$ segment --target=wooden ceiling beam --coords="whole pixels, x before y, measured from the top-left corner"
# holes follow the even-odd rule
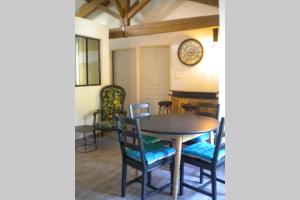
[[[149,0],[143,0],[139,1],[137,5],[133,6],[128,13],[128,18],[130,19],[136,15],[140,10],[144,8],[144,6],[145,6],[151,1]]]
[[[108,6],[110,4],[110,0],[105,0],[100,4],[103,6]],[[93,0],[86,0],[88,3],[92,1]]]
[[[219,15],[212,15],[208,16],[205,16],[188,18],[172,20],[157,22],[138,25],[131,26],[127,26],[125,27],[125,31],[123,32],[121,28],[110,29],[109,36],[110,39],[112,39],[124,37],[128,37],[144,35],[163,33],[181,31],[194,29],[219,26]]]
[[[132,9],[137,5],[139,4],[139,0],[137,0],[131,5],[130,9]]]
[[[106,6],[110,5],[110,0],[104,0],[101,4],[102,6]]]
[[[116,6],[121,17],[123,18],[125,16],[125,12],[123,7],[120,1],[121,0],[114,0]]]
[[[128,17],[128,13],[130,9],[130,0],[126,0],[125,3],[125,7],[124,8],[125,12],[124,25],[128,26],[129,24],[130,26],[130,18]]]
[[[104,2],[106,0],[93,0],[88,3],[83,4],[78,10],[75,15],[78,17],[82,17],[82,18],[86,17],[96,10],[100,4]]]
[[[112,16],[119,20],[121,19],[121,16],[117,13],[110,9],[105,6],[99,5],[98,8]]]
[[[208,5],[216,7],[219,7],[219,0],[189,0],[192,1]]]

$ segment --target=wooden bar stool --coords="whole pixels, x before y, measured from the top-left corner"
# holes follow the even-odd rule
[[[172,103],[171,101],[160,101],[159,103],[158,101],[159,109],[159,114],[163,114],[164,113],[169,114],[171,113],[171,109]]]

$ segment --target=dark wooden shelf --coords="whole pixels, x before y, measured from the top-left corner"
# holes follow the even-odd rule
[[[218,93],[216,92],[199,92],[183,91],[179,91],[171,90],[171,92],[170,96],[185,98],[192,98],[209,99],[218,99]]]

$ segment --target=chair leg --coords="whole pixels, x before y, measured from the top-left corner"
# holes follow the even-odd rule
[[[93,134],[94,140],[94,144],[96,144],[96,131],[94,129]]]
[[[147,172],[143,171],[142,178],[142,189],[141,196],[141,200],[145,200],[146,198],[146,190],[147,186],[146,188],[147,178]]]
[[[179,188],[179,196],[182,196],[184,192],[183,184],[184,178],[184,162],[181,162],[180,171],[180,181],[179,185],[180,183]]]
[[[127,169],[127,165],[124,161],[122,164],[122,179],[121,192],[121,196],[124,197],[125,197],[126,193],[126,185]]]
[[[150,186],[151,186],[152,175],[151,171],[147,173],[147,177],[148,181],[147,179],[147,185]]]
[[[84,143],[85,153],[86,151],[86,144],[87,146],[86,137],[86,133],[84,131],[83,135]]]
[[[204,172],[203,168],[200,167],[200,184],[204,183],[203,182],[203,172]]]
[[[174,160],[170,165],[170,171],[171,181],[170,194],[172,197],[173,193],[173,189],[174,177]]]
[[[216,192],[216,169],[212,169],[214,170],[211,170],[211,179],[212,183],[211,181],[212,189],[212,200],[216,200],[216,195],[217,197]]]

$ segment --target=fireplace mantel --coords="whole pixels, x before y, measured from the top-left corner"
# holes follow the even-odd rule
[[[177,114],[182,114],[185,112],[183,108],[182,107],[183,104],[188,104],[195,105],[201,103],[208,103],[217,104],[218,102],[218,93],[216,92],[199,92],[185,91],[181,91],[171,90],[169,95],[171,96],[172,106],[172,113]]]
[[[186,91],[182,91],[170,90],[171,92],[170,96],[186,98],[191,98],[208,99],[218,99],[218,93],[216,92],[198,92]]]

